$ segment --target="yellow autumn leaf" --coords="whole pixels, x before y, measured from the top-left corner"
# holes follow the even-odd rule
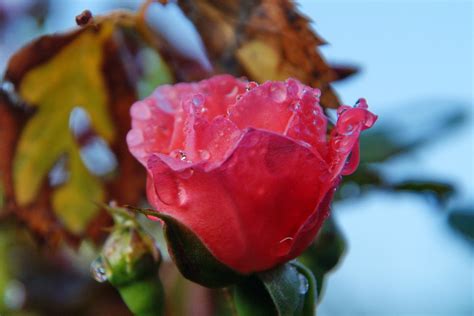
[[[73,108],[81,106],[90,114],[92,128],[104,139],[109,142],[114,139],[114,128],[107,110],[107,92],[101,71],[103,55],[103,44],[112,34],[114,26],[110,23],[103,23],[99,31],[89,28],[78,35],[72,42],[65,46],[49,61],[34,68],[26,74],[21,83],[19,91],[24,100],[37,107],[37,112],[28,123],[20,138],[14,160],[13,172],[14,186],[17,201],[20,206],[26,205],[34,200],[43,182],[56,161],[63,155],[68,157],[70,168],[68,182],[53,194],[53,209],[68,229],[74,233],[80,233],[98,209],[96,203],[103,201],[104,195],[103,189],[98,181],[86,168],[80,158],[78,145],[68,127],[69,116]]]

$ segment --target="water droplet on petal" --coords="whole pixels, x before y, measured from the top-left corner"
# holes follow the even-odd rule
[[[91,263],[90,270],[94,279],[100,283],[103,283],[107,281],[107,277],[105,269],[103,264],[103,260],[102,257],[99,257],[96,259]]]
[[[237,86],[234,86],[232,90],[228,93],[227,94],[226,96],[229,98],[233,98],[237,95],[238,91],[239,90]]]
[[[277,256],[286,256],[290,251],[292,247],[293,243],[293,238],[291,237],[287,237],[283,239],[278,243],[276,252]]]
[[[210,159],[210,155],[209,151],[205,150],[200,150],[199,152],[201,159],[205,161]]]
[[[136,146],[142,143],[143,143],[144,139],[143,134],[140,129],[133,129],[129,131],[126,137],[127,142],[129,145],[130,146]]]
[[[321,91],[318,89],[313,89],[313,93],[315,97],[315,98],[319,99],[321,95]]]
[[[151,116],[151,112],[148,105],[144,102],[143,101],[139,101],[135,103],[134,103],[132,107],[131,108],[131,116],[134,118],[142,120],[146,120],[150,118]]]
[[[247,83],[246,87],[246,91],[248,92],[254,88],[258,86],[258,83],[254,82],[255,81],[251,81]]]
[[[184,179],[188,179],[191,178],[194,173],[194,172],[193,168],[189,168],[182,171],[182,172],[178,174],[180,178]]]
[[[299,292],[301,295],[305,295],[308,292],[309,288],[309,283],[307,279],[303,274],[299,273],[298,274],[299,282],[299,286],[298,288]]]
[[[197,94],[192,97],[192,102],[195,107],[199,107],[203,105],[205,100],[204,96],[200,94]]]
[[[286,83],[287,85],[287,91],[290,98],[295,98],[299,97],[300,89],[299,84],[293,79],[288,79]]]
[[[294,104],[293,109],[296,111],[300,111],[301,109],[301,104],[298,102]]]
[[[185,152],[181,150],[173,150],[172,152],[171,150],[170,156],[174,158],[178,159],[182,161],[186,161],[189,162],[188,158]]]
[[[271,96],[274,101],[277,102],[281,103],[282,102],[286,99],[287,95],[287,91],[285,86],[283,83],[279,82],[274,82],[271,87],[270,90]]]

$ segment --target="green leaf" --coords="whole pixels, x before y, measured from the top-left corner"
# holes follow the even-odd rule
[[[158,217],[165,222],[164,232],[168,247],[173,260],[184,277],[196,283],[212,288],[224,287],[238,282],[243,276],[234,271],[216,259],[211,253],[204,243],[188,228],[175,219],[169,216],[153,210],[130,208],[132,210],[150,216]]]
[[[307,316],[316,315],[316,305],[318,293],[317,292],[317,281],[314,276],[311,270],[310,270],[302,264],[296,261],[295,260],[292,264],[295,266],[299,273],[305,277],[308,283],[308,291],[305,297],[302,315]]]
[[[405,180],[405,181],[393,184],[392,186],[393,190],[398,191],[406,191],[418,193],[428,194],[432,194],[437,198],[439,202],[443,202],[453,195],[455,189],[451,184],[434,181],[418,180]]]
[[[142,99],[148,96],[160,85],[173,82],[171,72],[168,67],[164,62],[162,58],[152,49],[145,48],[141,50],[141,51],[139,56],[144,67],[143,72],[144,72],[137,85],[139,98]]]
[[[256,276],[252,276],[245,279],[244,281],[237,284],[233,287],[233,297],[238,316],[268,315],[268,316],[277,315],[277,311],[271,297],[270,296],[262,282]]]
[[[316,283],[311,271],[300,264],[296,262],[290,262],[270,270],[258,273],[247,278],[235,285],[233,290],[235,306],[239,316],[264,315],[293,316],[311,316],[315,315],[316,289]]]
[[[134,316],[160,316],[164,315],[164,289],[158,277],[151,277],[149,278],[135,281],[126,285],[116,286],[122,298]]]
[[[463,236],[471,243],[474,245],[474,210],[472,208],[464,210],[456,210],[450,213],[448,219],[450,226]]]
[[[272,300],[276,307],[279,316],[283,316],[298,315],[304,304],[304,294],[300,289],[301,285],[300,275],[295,267],[290,264],[285,264],[268,271],[257,274],[264,285],[272,299]]]
[[[69,130],[69,117],[73,108],[81,106],[90,114],[92,127],[97,134],[109,143],[114,140],[115,130],[107,108],[107,88],[102,74],[103,46],[105,42],[112,34],[114,28],[111,23],[104,23],[98,32],[91,29],[78,33],[76,37],[59,51],[50,60],[31,69],[24,75],[17,88],[22,98],[32,106],[38,108],[35,114],[28,122],[20,137],[14,158],[13,173],[13,180],[16,199],[19,206],[27,206],[35,200],[48,173],[61,156],[66,155],[69,163],[69,182],[53,193],[53,207],[54,211],[68,230],[76,234],[80,234],[99,209],[95,203],[102,202],[105,196],[104,189],[98,179],[87,170],[79,155],[79,146]]]

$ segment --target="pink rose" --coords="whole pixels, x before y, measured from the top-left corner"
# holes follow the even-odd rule
[[[147,188],[148,200],[159,212],[170,216],[190,229],[219,261],[235,271],[245,274],[266,270],[299,256],[311,243],[328,214],[330,202],[341,177],[354,171],[358,165],[360,132],[372,126],[377,117],[368,111],[366,101],[361,99],[355,107],[340,106],[336,125],[327,138],[327,119],[319,103],[320,90],[305,86],[293,79],[282,82],[267,82],[261,85],[237,79],[226,74],[196,83],[183,83],[161,86],[149,97],[134,104],[131,109],[132,129],[127,136],[128,145],[133,155],[144,165],[148,172]]]

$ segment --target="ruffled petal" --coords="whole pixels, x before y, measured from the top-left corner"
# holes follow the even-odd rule
[[[170,153],[184,148],[186,139],[185,125],[190,115],[195,115],[185,108],[184,100],[202,100],[200,106],[202,119],[210,121],[218,115],[225,115],[230,107],[236,102],[238,96],[245,92],[246,83],[229,75],[221,75],[196,83],[181,83],[174,85],[163,85],[156,89],[151,96],[142,101],[138,101],[131,107],[132,129],[127,136],[127,142],[132,153],[144,166],[148,158],[153,153]]]
[[[338,119],[335,128],[332,130],[329,143],[329,149],[328,162],[330,166],[333,180],[342,175],[347,175],[355,171],[358,165],[359,159],[359,138],[361,131],[371,127],[375,122],[378,117],[369,111],[365,99],[360,99],[355,107],[341,106],[338,110]]]
[[[148,169],[154,186],[148,189],[149,199],[158,210],[174,217],[195,232],[216,258],[239,272],[248,273],[264,270],[289,259],[289,255],[294,253],[294,241],[301,227],[315,213],[315,208],[324,197],[330,176],[326,162],[318,157],[309,149],[286,137],[265,131],[249,129],[241,138],[234,150],[226,160],[212,169],[205,169],[202,164],[188,164],[165,155],[155,155],[148,160]]]
[[[142,101],[139,101],[133,104],[130,111],[132,119],[132,128],[127,135],[127,143],[130,151],[145,167],[148,158],[152,153],[159,152],[166,152],[169,146],[171,136],[173,132],[174,118],[173,113],[168,111],[156,104],[154,98],[148,98]]]
[[[293,105],[293,113],[285,130],[284,134],[294,139],[302,141],[308,144],[322,157],[326,157],[327,153],[327,142],[326,138],[327,128],[327,119],[319,103],[319,90],[306,87],[302,87],[300,95],[296,99]]]
[[[230,120],[234,122],[240,129],[251,127],[281,133],[283,133],[293,112],[291,107],[295,99],[289,95],[287,84],[281,82],[268,82],[257,86],[241,96],[234,106],[230,108],[228,116]]]

